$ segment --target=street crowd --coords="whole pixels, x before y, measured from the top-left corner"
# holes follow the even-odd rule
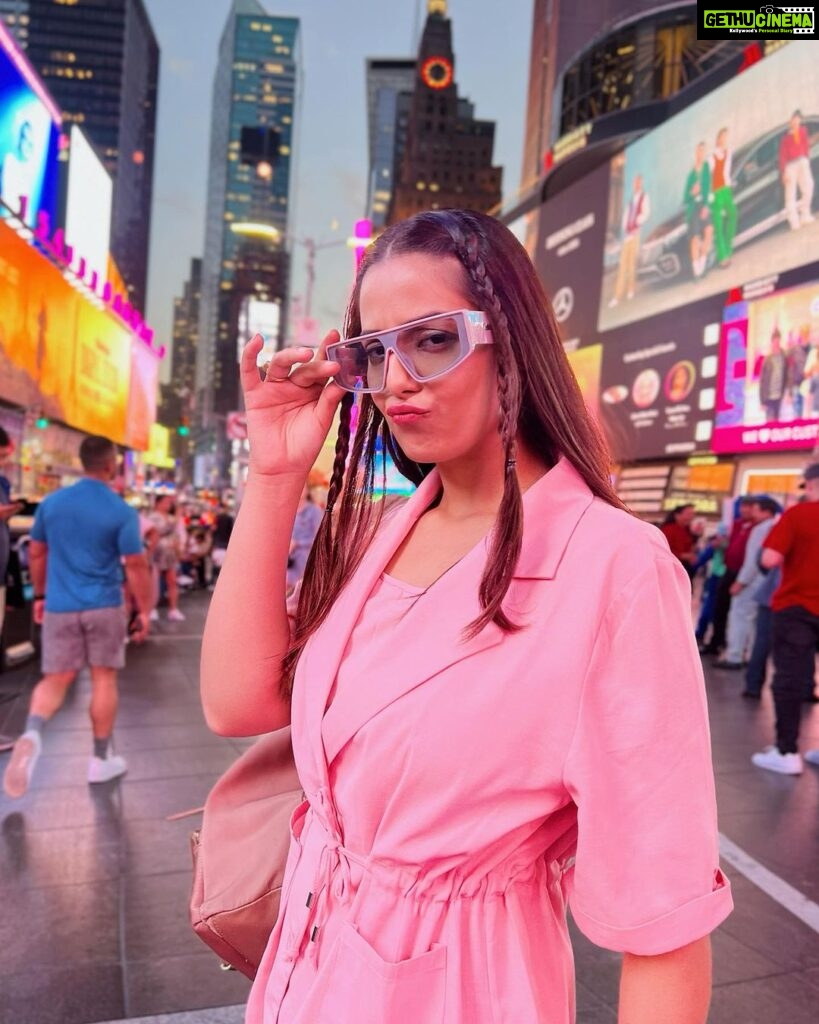
[[[715,668],[744,674],[743,699],[760,701],[771,659],[773,663],[772,687],[776,712],[776,743],[753,755],[754,765],[783,774],[797,775],[803,772],[803,757],[797,750],[802,703],[819,703],[814,681],[816,652],[819,645],[819,462],[806,466],[801,486],[803,499],[786,509],[768,495],[745,495],[736,500],[732,524],[719,523],[708,535],[692,504],[678,505],[660,527],[673,553],[682,563],[696,587],[701,582],[699,610],[695,633],[701,655],[712,658]],[[819,749],[804,753],[804,761],[819,766]]]
[[[124,759],[110,753],[116,701],[116,670],[124,665],[124,644],[145,639],[164,607],[170,622],[185,621],[179,606],[180,591],[213,589],[224,561],[234,521],[232,509],[179,499],[172,493],[159,494],[151,504],[134,513],[108,486],[117,471],[116,451],[105,439],[89,438],[84,479],[45,502],[35,521],[31,557],[35,596],[35,620],[43,626],[43,680],[34,693],[27,726],[6,769],[6,793],[16,797],[26,792],[40,749],[43,726],[56,711],[77,671],[88,666],[96,683],[92,719],[95,745],[88,780],[105,780],[126,770]],[[691,504],[677,506],[659,527],[691,578],[696,598],[695,637],[701,653],[716,669],[734,672],[744,681],[739,696],[757,702],[770,675],[777,714],[777,742],[752,757],[757,766],[792,776],[803,771],[803,757],[797,750],[801,704],[819,703],[815,685],[815,653],[819,644],[819,471],[819,462],[805,469],[802,500],[786,510],[768,495],[745,495],[735,500],[733,521],[708,527]],[[292,613],[310,550],[324,512],[328,481],[314,472],[303,487],[293,530],[286,578]],[[0,562],[8,559],[8,519],[18,510],[4,476],[0,476],[3,493]],[[87,499],[106,495],[105,514],[86,515]],[[0,449],[6,462],[13,452],[7,436],[0,434]],[[804,761],[819,765],[819,751],[806,751]],[[110,580],[102,586],[92,578],[101,570]]]

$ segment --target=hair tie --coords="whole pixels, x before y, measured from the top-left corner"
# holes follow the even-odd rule
[[[506,472],[507,474],[513,470],[516,465],[516,458],[509,458],[506,462]]]

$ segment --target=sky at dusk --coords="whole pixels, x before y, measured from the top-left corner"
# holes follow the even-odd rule
[[[303,90],[295,169],[293,234],[321,243],[348,237],[354,221],[365,214],[368,151],[365,64],[367,57],[413,57],[426,10],[426,0],[261,0],[270,14],[300,17],[302,34]],[[148,306],[148,319],[163,342],[170,342],[174,296],[180,295],[193,256],[202,256],[212,89],[219,42],[232,0],[145,0],[161,53]],[[473,100],[478,118],[497,121],[494,162],[504,167],[504,196],[519,186],[533,0],[449,0],[456,60],[455,71],[460,95]],[[339,325],[351,282],[353,252],[342,245],[318,251],[313,311],[323,331]],[[306,249],[296,244],[293,253],[292,295],[304,294]]]

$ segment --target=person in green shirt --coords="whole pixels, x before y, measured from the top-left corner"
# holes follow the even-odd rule
[[[697,279],[705,274],[713,242],[713,224],[708,199],[711,188],[711,168],[706,158],[706,144],[701,140],[695,149],[694,164],[687,177],[683,197],[688,229],[692,275]]]
[[[713,620],[717,586],[726,569],[725,560],[725,549],[727,545],[728,531],[724,523],[719,523],[705,548],[701,552],[693,568],[694,573],[707,565],[708,571],[703,589],[699,617],[695,631],[695,635],[700,647],[704,646],[706,633]]]

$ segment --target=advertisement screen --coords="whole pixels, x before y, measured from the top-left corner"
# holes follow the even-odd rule
[[[29,84],[13,56],[12,44],[6,45],[5,34],[0,33],[0,200],[0,218],[21,211],[21,197],[27,200],[26,224],[35,227],[39,211],[48,213],[52,226],[55,222],[58,174],[59,128],[46,105]]]
[[[600,386],[603,352],[603,345],[598,344],[567,351],[568,360],[576,378],[587,407],[594,417],[598,417],[600,406]]]
[[[779,291],[765,297],[736,303],[726,308],[722,327],[720,373],[718,382],[714,442],[714,451],[734,452],[802,448],[813,448],[819,436],[819,283],[813,283]]]
[[[566,342],[575,341],[581,345],[590,345],[596,334],[596,319],[600,298],[601,276],[597,271],[604,246],[606,225],[609,167],[604,165],[549,200],[541,207],[535,261],[538,272],[552,303],[562,338]]]
[[[137,338],[131,338],[130,383],[127,414],[126,435],[128,446],[135,449],[144,450],[151,447],[152,428],[156,420],[157,395],[159,368],[159,360],[156,354]]]
[[[62,273],[4,223],[0,222],[0,398],[22,405],[81,430],[105,435],[120,444],[127,444],[126,418],[128,411],[133,336],[123,324],[111,314],[85,300],[67,281]]]
[[[713,411],[715,406],[722,307],[721,296],[686,308],[683,312],[669,313],[611,333],[605,339],[601,373],[600,420],[617,460],[626,461],[663,456],[679,456],[710,449],[713,429]]]
[[[93,272],[97,272],[98,282],[103,283],[106,279],[111,227],[111,210],[113,191],[112,179],[82,132],[76,125],[72,125],[70,137],[70,151],[65,230],[65,240],[86,263],[86,280],[90,280]]]
[[[257,333],[265,339],[265,344],[259,357],[260,364],[268,361],[276,350],[279,337],[281,314],[281,308],[278,303],[265,301],[253,298],[245,298],[240,309],[237,352],[239,360],[246,342]]]
[[[126,421],[128,405],[131,362],[131,336],[126,328],[109,314],[82,300],[78,308],[77,328],[74,338],[74,372],[68,423],[81,426],[85,431],[106,436],[120,443],[127,443]]]
[[[814,181],[819,171],[819,64],[814,46],[791,42],[629,146],[611,163],[606,240],[598,325],[601,332],[727,291],[736,286],[813,261],[819,246],[819,226]]]

